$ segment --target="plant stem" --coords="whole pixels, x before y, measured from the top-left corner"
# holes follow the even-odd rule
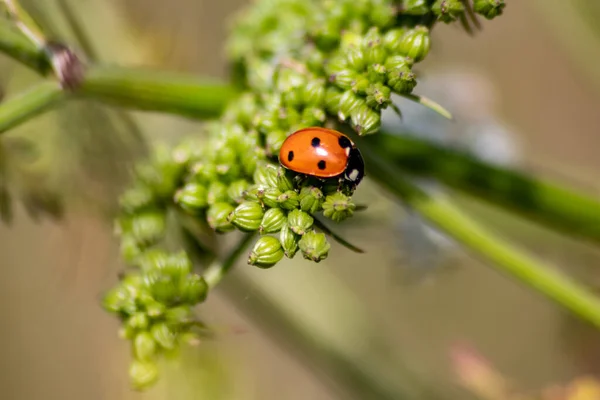
[[[0,18],[0,52],[1,52],[31,68],[44,76],[51,71],[51,65],[48,60],[42,49],[39,48],[25,36],[14,27],[10,20]]]
[[[520,172],[482,162],[465,153],[435,145],[423,140],[402,135],[390,135],[382,132],[369,138],[369,144],[377,148],[377,152],[386,155],[398,167],[411,173],[432,177],[460,191],[520,215],[528,219],[563,233],[600,243],[600,201],[581,193],[562,187],[558,184],[540,180]]]
[[[257,236],[253,233],[249,233],[244,235],[242,239],[238,242],[232,251],[228,255],[225,260],[221,261],[217,260],[210,265],[203,274],[204,279],[208,285],[210,289],[213,289],[223,278],[235,264],[238,259],[252,240]]]
[[[369,141],[358,137],[357,142],[361,148],[370,176],[389,191],[417,211],[425,218],[471,251],[491,263],[494,268],[511,276],[538,291],[581,318],[600,328],[600,301],[592,294],[557,271],[513,247],[507,242],[485,230],[447,200],[431,196],[404,178],[403,173]]]
[[[0,104],[0,134],[32,118],[32,117],[40,114],[54,106],[65,98],[65,94],[61,89],[59,83],[52,81],[44,81],[36,86],[9,99]]]
[[[166,112],[199,119],[215,117],[221,114],[226,105],[236,94],[235,90],[229,86],[220,82],[198,77],[145,69],[96,66],[91,68],[86,72],[84,80],[77,93],[83,97],[102,101],[106,103],[139,110]]]

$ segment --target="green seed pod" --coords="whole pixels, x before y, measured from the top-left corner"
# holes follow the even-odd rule
[[[301,117],[301,126],[318,126],[323,124],[326,120],[327,116],[324,110],[320,108],[312,107],[308,107],[303,109]]]
[[[344,71],[350,70],[350,65],[349,67],[348,61],[343,55],[339,54],[333,57],[326,63],[325,68],[326,73],[330,76],[338,74]]]
[[[328,218],[336,222],[340,222],[347,218],[352,216],[356,207],[351,198],[343,194],[338,192],[327,196],[323,205],[323,215]]]
[[[134,354],[136,359],[142,361],[150,361],[154,359],[156,355],[157,347],[155,342],[152,336],[149,332],[139,332],[135,337],[133,342],[133,346]]]
[[[128,328],[135,330],[142,331],[147,329],[149,325],[149,319],[146,313],[142,312],[136,312],[128,318],[125,324]]]
[[[278,188],[272,187],[273,188],[260,189],[257,194],[259,201],[263,203],[265,206],[273,208],[279,207],[279,203],[278,199],[282,193]]]
[[[230,214],[229,219],[239,230],[246,232],[252,232],[258,230],[264,215],[263,207],[257,202],[246,201],[237,206],[234,211]]]
[[[432,10],[439,20],[446,23],[454,22],[464,13],[465,9],[463,3],[459,0],[436,0],[432,7]]]
[[[288,224],[291,230],[298,235],[302,235],[306,233],[312,226],[314,222],[314,218],[309,214],[303,211],[298,209],[291,211],[288,215]]]
[[[208,292],[208,286],[204,279],[200,276],[196,274],[190,275],[180,282],[180,291],[182,295],[182,300],[190,305],[194,305],[202,302],[206,299]]]
[[[129,226],[129,232],[139,244],[150,245],[162,238],[165,232],[166,227],[165,214],[160,211],[150,211],[134,215],[124,224]]]
[[[314,214],[320,210],[323,199],[323,195],[322,191],[318,188],[313,186],[307,186],[302,188],[299,197],[299,201],[300,209],[310,214]]]
[[[276,184],[278,189],[283,192],[294,189],[293,179],[294,175],[292,171],[279,167],[277,170]]]
[[[280,233],[280,242],[282,246],[285,256],[289,258],[293,258],[296,253],[298,249],[298,241],[300,236],[296,234],[292,231],[286,222],[281,228]]]
[[[212,205],[208,208],[207,215],[207,221],[210,227],[214,229],[216,232],[221,233],[232,231],[234,227],[228,219],[229,214],[234,210],[234,207],[228,203],[223,202],[219,202]]]
[[[365,103],[365,105],[354,111],[351,115],[351,122],[354,129],[360,136],[364,135],[376,133],[379,129],[381,124],[381,118],[380,113],[374,111],[369,107]]]
[[[314,231],[309,231],[299,240],[298,245],[305,259],[308,259],[318,263],[319,262],[327,258],[330,249],[330,245],[323,233],[318,233]]]
[[[425,26],[418,26],[406,32],[401,39],[398,49],[401,54],[411,58],[417,62],[422,61],[428,54],[430,47],[430,40],[429,29]]]
[[[220,202],[224,202],[228,201],[228,193],[227,195],[228,188],[225,184],[219,181],[214,181],[209,184],[207,195],[207,201],[209,205],[213,205]]]
[[[394,92],[401,94],[408,94],[412,92],[417,83],[415,76],[408,66],[403,67],[394,69],[394,70],[388,73],[387,77],[388,81],[388,85],[392,88]]]
[[[273,155],[277,154],[280,150],[281,146],[287,137],[287,133],[282,130],[274,130],[269,132],[266,136],[266,145],[267,153]]]
[[[175,194],[174,201],[184,210],[192,214],[197,214],[201,210],[208,206],[208,192],[205,187],[197,183],[192,183],[187,184]]]
[[[146,314],[151,318],[158,318],[162,316],[165,312],[167,308],[166,307],[165,305],[153,299],[152,300],[152,301],[145,302],[144,307],[145,305]]]
[[[368,79],[361,75],[354,83],[351,88],[351,90],[355,93],[362,95],[366,94],[366,89],[368,88],[371,83]]]
[[[366,67],[367,63],[365,52],[361,48],[357,46],[356,47],[352,46],[346,50],[346,56],[347,60],[348,68],[355,73],[360,73],[364,71]]]
[[[305,100],[307,106],[320,107],[323,105],[325,98],[325,82],[322,80],[309,80],[304,87],[300,89],[303,93],[303,97]]]
[[[107,311],[113,313],[118,313],[122,311],[124,305],[129,298],[129,294],[127,290],[121,286],[117,286],[109,291],[103,298],[102,303],[103,308]]]
[[[382,43],[380,41],[372,44],[367,47],[365,57],[367,65],[383,64],[388,55],[386,50]]]
[[[165,321],[169,324],[171,324],[175,326],[179,325],[183,325],[192,322],[193,318],[192,312],[189,306],[185,305],[181,305],[183,306],[178,306],[167,309],[165,313]]]
[[[196,162],[191,168],[192,176],[192,180],[196,182],[203,183],[208,183],[216,179],[217,175],[216,166],[212,163],[200,162]]]
[[[277,173],[278,167],[271,164],[265,163],[259,166],[258,166],[253,176],[254,181],[256,185],[260,188],[273,187],[277,187]]]
[[[169,304],[175,300],[178,296],[180,294],[179,289],[170,276],[155,272],[149,272],[144,277],[145,284],[151,294],[157,301],[165,304]]]
[[[248,261],[249,265],[254,265],[261,268],[269,268],[273,266],[283,258],[284,252],[279,241],[275,238],[271,236],[261,236],[255,244],[249,256]]]
[[[372,64],[368,66],[367,77],[370,83],[381,83],[385,82],[387,70],[383,64]]]
[[[343,93],[338,89],[333,87],[329,87],[326,92],[325,103],[326,108],[329,113],[333,114],[337,114],[340,109],[341,100]]]
[[[351,70],[343,70],[330,76],[330,81],[339,88],[343,90],[347,90],[351,88],[355,80],[359,78],[360,75],[356,72]]]
[[[382,42],[385,48],[392,54],[396,54],[398,51],[398,47],[404,34],[407,30],[403,28],[396,28],[386,32],[383,38]]]
[[[155,205],[155,198],[153,192],[148,186],[141,184],[137,184],[122,195],[119,200],[121,210],[127,213],[132,213],[136,211],[149,208]]]
[[[392,56],[387,58],[385,63],[385,67],[388,73],[397,69],[405,72],[407,67],[409,71],[413,64],[413,59],[405,57],[396,55],[397,56]]]
[[[190,259],[185,251],[182,251],[169,255],[167,263],[163,270],[164,273],[171,277],[174,281],[178,281],[187,276],[191,272],[192,268],[192,264]]]
[[[299,203],[299,198],[298,193],[292,190],[288,190],[280,195],[277,199],[279,206],[280,207],[287,210],[292,210],[298,207]]]
[[[150,332],[155,342],[165,349],[170,350],[174,349],[176,344],[176,337],[175,333],[171,330],[167,324],[163,322],[159,322],[152,325]]]
[[[165,269],[169,261],[169,255],[165,251],[158,249],[150,249],[137,259],[135,264],[139,267],[144,274],[150,271],[163,270]]]
[[[427,0],[402,0],[401,10],[402,14],[411,15],[423,16],[429,13],[429,8]]]
[[[366,104],[371,108],[379,110],[388,106],[391,102],[391,89],[388,87],[380,83],[369,86],[367,90]]]
[[[392,5],[385,2],[374,2],[368,14],[371,24],[380,28],[385,28],[393,24],[396,16],[396,11]]]
[[[128,234],[121,236],[120,247],[120,254],[124,261],[131,263],[135,261],[135,259],[141,255],[143,251],[143,247],[132,235]]]
[[[365,99],[355,94],[350,90],[347,90],[342,96],[340,100],[339,107],[338,117],[342,120],[346,120],[354,111],[358,109],[362,106],[366,104]]]
[[[285,212],[280,208],[271,208],[265,212],[263,219],[259,228],[259,232],[262,234],[274,233],[279,231],[283,225],[283,224],[287,222],[287,216]]]
[[[233,182],[229,185],[227,192],[230,200],[239,204],[243,201],[245,197],[245,193],[249,186],[249,182],[244,179],[240,179]]]
[[[132,340],[135,336],[137,331],[128,326],[124,325],[119,328],[118,333],[119,338],[126,340]]]
[[[158,379],[159,375],[157,364],[153,362],[146,362],[137,360],[133,360],[130,365],[129,371],[129,375],[131,383],[134,389],[138,390],[142,390],[147,388],[155,384]]]
[[[474,11],[489,20],[501,15],[506,5],[504,0],[474,0]]]

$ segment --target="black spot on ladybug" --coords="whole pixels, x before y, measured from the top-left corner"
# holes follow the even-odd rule
[[[325,160],[320,160],[317,165],[320,170],[324,170],[326,168],[326,164]]]
[[[294,158],[294,153],[293,151],[289,151],[288,154],[287,158],[290,163]]]
[[[338,141],[340,146],[345,149],[351,147],[352,144],[350,140],[347,138],[343,136],[341,136]]]
[[[320,146],[320,138],[316,137],[314,137],[311,142],[311,146],[316,148]]]

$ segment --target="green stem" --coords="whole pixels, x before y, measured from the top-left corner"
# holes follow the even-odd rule
[[[544,181],[514,170],[488,164],[478,160],[465,153],[435,145],[423,140],[406,136],[386,134],[382,132],[369,138],[369,143],[381,154],[385,154],[398,167],[411,173],[434,178],[460,191],[520,215],[528,219],[563,233],[600,243],[600,201],[584,194],[562,187],[555,183]]]
[[[132,109],[165,112],[199,119],[216,117],[221,114],[227,103],[236,95],[236,91],[228,85],[216,81],[198,77],[145,69],[97,66],[91,68],[87,71],[83,82],[77,93],[81,96]]]
[[[244,237],[238,242],[234,248],[228,255],[225,260],[221,261],[218,260],[212,263],[206,270],[203,275],[204,279],[211,290],[226,276],[229,271],[235,264],[238,259],[245,250],[249,244],[256,236],[254,233],[244,234]]]
[[[51,65],[42,50],[40,49],[18,30],[10,20],[0,18],[0,52],[1,52],[31,68],[44,76],[51,71]]]
[[[425,218],[471,251],[491,263],[494,268],[511,276],[538,291],[581,318],[600,327],[600,301],[592,294],[559,272],[511,246],[509,243],[487,231],[464,214],[449,201],[431,196],[404,178],[403,173],[368,140],[358,138],[357,143],[361,148],[369,173],[377,182],[417,211]]]
[[[58,83],[53,81],[44,81],[36,86],[14,97],[7,100],[0,104],[0,134],[30,119],[34,116],[38,115],[51,108],[65,98],[65,94],[61,89]]]

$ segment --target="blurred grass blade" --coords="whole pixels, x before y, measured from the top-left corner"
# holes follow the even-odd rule
[[[370,138],[371,146],[376,147],[378,152],[385,155],[398,167],[405,171],[434,178],[457,190],[513,212],[521,216],[562,233],[593,241],[600,245],[600,201],[582,193],[561,186],[555,183],[541,180],[517,171],[485,163],[466,153],[435,145],[429,142],[405,135],[394,135],[381,133]]]
[[[371,176],[382,186],[419,213],[427,220],[472,252],[490,263],[491,266],[543,294],[560,306],[600,328],[600,300],[582,287],[557,271],[513,247],[509,243],[487,231],[447,200],[429,195],[403,177],[403,172],[398,168],[368,140],[356,137],[356,143],[360,147]]]
[[[413,94],[404,94],[401,96],[406,98],[424,106],[446,118],[452,120],[453,118],[452,114],[442,106],[434,101],[424,96],[417,95]]]
[[[57,82],[51,81],[45,81],[37,85],[27,91],[21,93],[14,97],[8,99],[0,104],[0,134],[48,110],[64,99],[65,95]]]
[[[139,110],[167,112],[194,118],[211,118],[219,116],[227,104],[236,94],[235,90],[229,86],[214,80],[187,75],[145,69],[110,67],[98,67],[89,69],[78,93],[82,96],[102,101],[106,103]]]

